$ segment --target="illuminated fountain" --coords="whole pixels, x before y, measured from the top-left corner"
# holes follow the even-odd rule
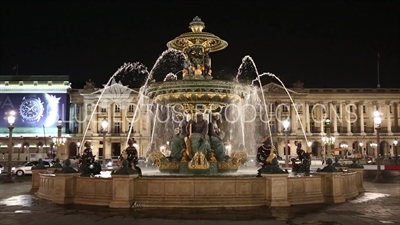
[[[177,122],[176,131],[177,137],[173,139],[172,144],[179,142],[183,145],[171,145],[172,156],[167,158],[160,152],[155,152],[150,155],[150,159],[156,162],[161,172],[178,172],[182,174],[214,174],[235,171],[245,162],[248,154],[244,151],[235,151],[230,155],[226,155],[224,141],[225,137],[213,136],[211,129],[215,128],[225,136],[226,130],[231,130],[230,124],[226,124],[225,131],[221,131],[217,124],[221,121],[222,114],[226,115],[223,119],[228,120],[229,109],[228,105],[234,105],[239,109],[240,104],[246,100],[253,90],[250,86],[231,81],[212,80],[211,59],[209,54],[223,49],[227,47],[227,42],[212,34],[203,31],[205,25],[197,16],[189,25],[192,32],[184,33],[168,43],[168,47],[181,51],[185,54],[185,58],[182,73],[182,80],[178,80],[176,76],[163,81],[150,84],[146,89],[145,95],[153,100],[155,104],[167,107],[169,116],[173,119],[168,122]],[[199,114],[206,119],[202,121],[194,120]],[[189,121],[195,121],[192,125]],[[160,113],[159,109],[156,114]]]
[[[32,189],[37,191],[38,197],[50,200],[58,204],[80,204],[109,206],[113,208],[131,208],[136,202],[145,207],[206,207],[285,206],[300,204],[327,203],[339,203],[356,196],[363,191],[363,168],[351,168],[348,173],[323,170],[311,176],[293,177],[286,173],[279,173],[280,169],[263,173],[261,177],[252,176],[233,175],[221,175],[221,173],[236,171],[246,159],[247,153],[258,146],[264,135],[264,129],[257,129],[257,125],[265,123],[261,118],[248,118],[249,115],[268,115],[260,77],[269,76],[278,80],[287,91],[283,83],[272,73],[259,74],[252,59],[245,56],[235,81],[213,80],[209,53],[224,49],[228,43],[213,34],[204,32],[204,23],[197,17],[189,24],[192,31],[179,36],[166,45],[171,48],[163,53],[150,71],[140,64],[126,64],[115,73],[102,91],[99,102],[108,84],[119,72],[129,70],[139,70],[148,77],[140,89],[136,107],[132,121],[132,125],[138,115],[139,108],[148,106],[156,112],[147,113],[154,117],[151,142],[155,143],[158,138],[163,144],[168,142],[170,153],[164,155],[166,149],[150,153],[150,159],[156,162],[161,172],[176,173],[176,176],[145,176],[140,178],[130,173],[114,173],[109,177],[83,177],[78,174],[47,174],[34,171],[32,178]],[[178,71],[167,75],[162,81],[157,81],[154,76],[154,70],[162,64],[168,56],[183,59],[182,77],[178,79]],[[251,84],[240,83],[241,68],[247,65],[254,66],[257,75]],[[219,132],[221,123],[228,138],[228,142],[224,142],[220,133],[216,136],[211,131],[215,128]],[[272,164],[277,165],[276,159]],[[128,136],[132,130],[131,126]]]

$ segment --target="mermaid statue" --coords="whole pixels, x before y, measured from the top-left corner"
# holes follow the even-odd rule
[[[174,129],[174,135],[171,139],[169,143],[169,146],[171,150],[171,153],[169,157],[168,157],[170,161],[177,162],[181,161],[183,153],[184,152],[186,148],[185,141],[185,137],[187,137],[188,136],[187,131],[187,124],[188,124],[182,113],[179,113],[174,116],[178,125],[179,126]]]
[[[225,154],[225,148],[224,144],[225,132],[220,128],[222,128],[222,124],[220,118],[220,114],[216,113],[212,115],[212,121],[209,125],[210,146],[218,162],[226,160],[227,158]]]
[[[296,152],[298,156],[296,160],[296,158],[292,158],[291,160],[292,164],[292,171],[295,173],[305,173],[305,175],[308,175],[310,173],[311,159],[310,153],[309,153],[302,149],[302,145],[300,141],[295,141],[296,148]]]
[[[271,166],[273,166],[272,162],[277,156],[275,153],[275,149],[273,145],[272,146],[271,138],[268,134],[267,136],[265,136],[262,142],[262,145],[257,149],[257,153],[256,158],[261,167],[258,171],[257,177],[261,177],[262,172],[263,173],[269,173],[271,170]]]
[[[207,134],[208,129],[208,125],[207,121],[203,119],[203,115],[201,114],[197,114],[196,117],[196,121],[190,120],[188,125],[187,128],[188,133],[190,133],[190,142],[191,150],[189,153],[190,158],[193,158],[194,154],[199,151],[203,153],[206,157],[208,155],[208,151],[210,148],[210,146]]]

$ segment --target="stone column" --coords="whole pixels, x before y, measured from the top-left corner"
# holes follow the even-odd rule
[[[98,127],[99,125],[101,128],[101,122],[102,118],[98,118],[98,111],[99,107],[95,108],[94,106],[96,105],[92,104],[92,110],[93,116],[91,121],[90,122],[91,129],[93,133],[98,135],[99,132]],[[90,119],[90,117],[92,115],[88,115]]]
[[[106,135],[106,139],[105,144],[103,141],[103,149],[105,149],[104,153],[104,157],[107,158],[111,158],[112,154],[112,150],[111,145],[112,139],[110,133],[112,133],[114,125],[114,121],[112,119],[112,115],[113,111],[112,110],[113,104],[111,104],[107,106],[106,111],[107,115],[106,118],[108,122],[108,125],[106,130],[107,134]]]
[[[129,130],[129,120],[128,122],[127,117],[128,107],[125,107],[121,108],[121,129],[123,130],[121,130],[123,134],[127,133]]]
[[[84,113],[83,116],[84,121],[83,124],[83,132],[88,131],[88,134],[92,134],[93,131],[92,130],[90,124],[91,111],[89,111],[89,104],[90,106],[90,110],[93,110],[92,106],[88,101],[84,101],[82,113]]]
[[[390,101],[387,101],[386,104],[386,112],[387,132],[388,135],[393,135],[391,128],[391,117],[390,108],[391,104]]]
[[[279,107],[276,113],[276,123],[278,130],[278,132],[276,133],[281,134],[282,134],[283,130],[282,121],[282,107],[283,106]]]
[[[311,135],[310,128],[310,115],[309,106],[309,102],[305,102],[305,108],[304,112],[305,110],[306,123],[305,121],[306,127],[306,133]]]
[[[287,185],[288,174],[262,174],[262,175],[266,180],[266,205],[272,207],[283,207],[290,206],[290,202],[288,200],[288,193],[287,189],[288,183]]]
[[[351,116],[350,105],[349,107],[350,102],[348,101],[345,102],[346,106],[346,116],[347,132],[347,136],[351,136],[353,135],[351,129]]]
[[[79,134],[83,135],[84,131],[85,133],[86,125],[85,127],[86,115],[85,105],[84,103],[80,103],[79,105],[80,109],[79,111],[79,115],[78,117],[80,121],[79,122]]]
[[[113,133],[114,121],[110,118],[114,118],[116,117],[112,116],[114,112],[112,109],[113,109],[113,104],[112,104],[108,106],[107,109],[107,115],[108,127],[107,129],[109,133]]]
[[[366,135],[364,125],[364,114],[363,110],[364,106],[364,102],[362,101],[360,101],[359,104],[359,112],[360,128],[360,134],[362,135]]]
[[[307,121],[307,117],[305,107],[306,109],[306,104],[304,103],[300,106],[302,110],[302,122],[304,130],[304,132],[303,130],[300,132],[303,132],[307,133],[307,125],[308,127]]]
[[[321,129],[320,132],[321,135],[325,135],[325,121],[322,107],[320,112],[319,119]]]
[[[368,114],[371,119],[372,123],[372,126],[374,131],[374,135],[376,136],[376,132],[377,132],[375,128],[376,125],[375,124],[373,118],[374,113],[376,110],[380,112],[380,110],[379,105],[377,101],[373,101],[372,104],[371,112],[367,112],[370,114]]]
[[[291,104],[290,111],[290,115],[291,119],[290,121],[291,129],[291,133],[292,135],[296,135],[297,133],[298,127],[297,125],[300,118],[297,117],[296,108],[295,110],[296,105]]]
[[[77,132],[74,130],[74,126],[76,123],[74,119],[75,117],[75,104],[73,103],[71,103],[69,107],[69,118],[65,118],[70,121],[68,125],[68,129],[73,133]]]
[[[336,106],[337,102],[335,101],[331,103],[329,113],[330,111],[330,116],[332,120],[333,128],[333,135],[339,135],[337,128],[337,113]]]

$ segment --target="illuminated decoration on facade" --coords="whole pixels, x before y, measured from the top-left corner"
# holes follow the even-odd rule
[[[21,138],[14,138],[14,147],[13,154],[18,155],[20,159],[38,160],[38,158],[47,158],[47,151],[53,151],[56,146],[51,139],[58,134],[57,122],[59,118],[67,121],[69,117],[69,96],[68,91],[71,87],[68,76],[61,75],[53,76],[44,76],[40,75],[30,76],[18,75],[20,76],[4,75],[0,77],[0,114],[3,114],[12,109],[16,111],[13,134]],[[0,152],[4,154],[7,147],[4,143],[3,138],[7,139],[7,120],[0,120]],[[65,150],[58,146],[59,152],[65,152]],[[70,135],[64,136],[65,142]]]

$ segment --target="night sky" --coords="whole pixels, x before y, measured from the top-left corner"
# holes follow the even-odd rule
[[[3,1],[1,3],[1,68],[0,75],[11,75],[17,73],[13,68],[18,64],[18,75],[69,75],[74,88],[82,87],[85,80],[92,79],[99,87],[125,62],[140,62],[151,68],[161,53],[167,49],[166,43],[182,33],[189,31],[188,25],[195,16],[199,16],[207,25],[204,31],[213,33],[229,43],[228,49],[211,54],[213,77],[233,77],[237,70],[244,56],[249,55],[253,58],[260,72],[271,72],[280,77],[287,86],[299,80],[305,83],[305,87],[335,87],[374,88],[377,84],[377,56],[380,51],[380,79],[381,87],[400,87],[399,46],[399,1],[241,1],[106,1]]]

